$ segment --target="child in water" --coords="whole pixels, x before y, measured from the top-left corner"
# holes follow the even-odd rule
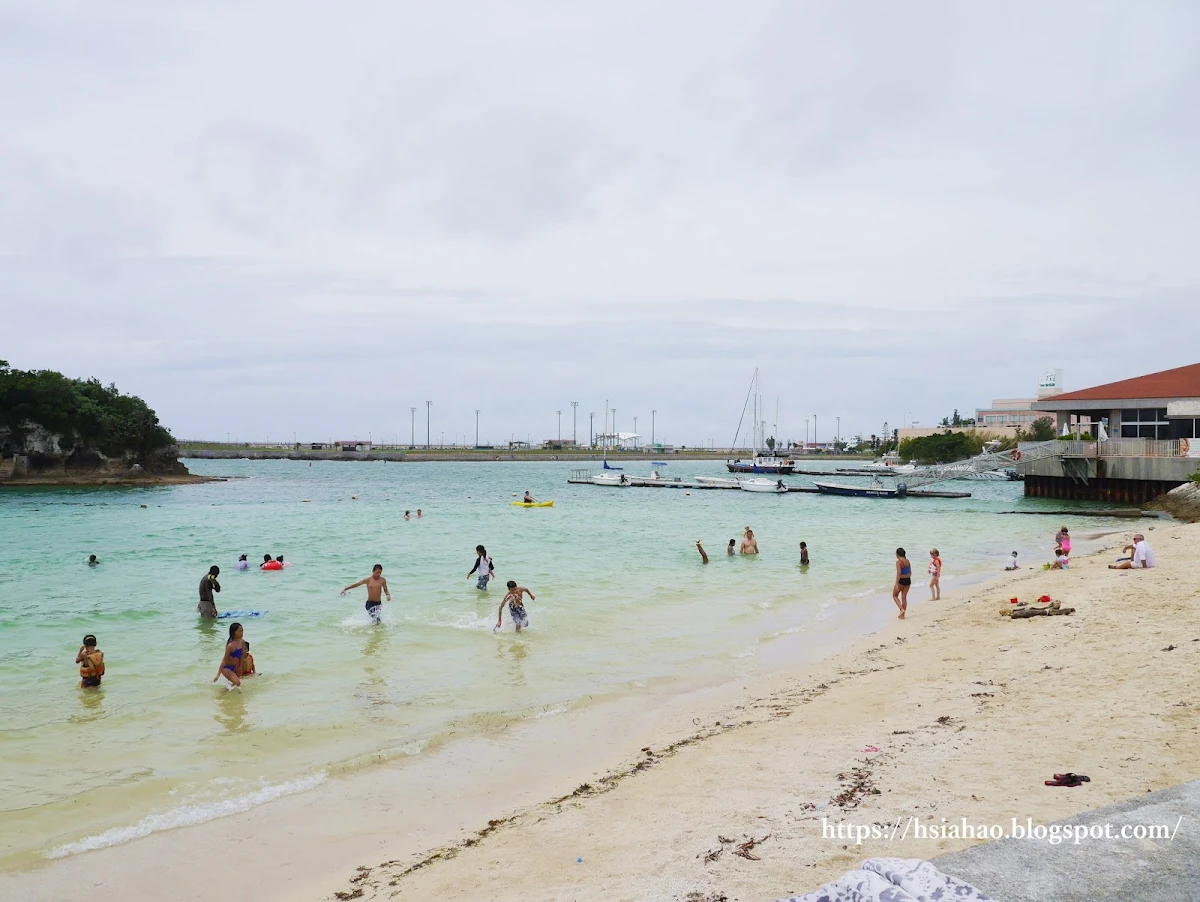
[[[97,647],[97,641],[95,635],[89,634],[84,636],[75,663],[80,665],[81,688],[100,688],[101,680],[105,672],[104,655]]]
[[[243,678],[249,676],[257,675],[254,659],[250,651],[250,643],[244,640],[243,645],[244,652],[242,665],[239,674]]]
[[[508,590],[498,609],[498,615],[497,624],[494,631],[501,629],[503,609],[507,603],[518,634],[524,626],[529,627],[529,620],[522,601],[523,595],[528,594],[532,601],[536,599],[532,592],[526,588],[518,586],[515,581],[509,580],[506,585]]]
[[[246,653],[243,637],[244,632],[241,623],[231,623],[229,630],[229,638],[225,647],[223,658],[216,675],[212,682],[216,683],[223,675],[231,684],[229,688],[235,688],[241,685],[240,673],[244,664],[243,657]]]

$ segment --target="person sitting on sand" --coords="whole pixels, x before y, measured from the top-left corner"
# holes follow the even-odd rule
[[[529,620],[522,601],[523,595],[528,594],[532,601],[537,599],[529,589],[517,585],[516,581],[510,580],[506,584],[508,590],[498,609],[498,616],[496,630],[501,629],[503,610],[507,603],[509,611],[518,633],[524,628],[528,628]]]
[[[1156,563],[1154,553],[1146,541],[1143,535],[1139,533],[1132,538],[1134,542],[1132,559],[1109,565],[1109,569],[1146,569],[1154,567]]]
[[[80,688],[99,688],[105,671],[104,656],[102,651],[98,649],[96,637],[91,634],[85,635],[75,661],[80,667],[79,671],[81,679]]]
[[[1020,569],[1018,562],[1018,552],[1014,550],[1006,563],[1005,570],[1008,571],[1015,571]]]
[[[940,599],[940,576],[942,568],[942,561],[937,548],[930,550],[931,561],[928,567],[928,571],[930,578],[929,586],[931,591],[931,600],[936,600]]]
[[[740,554],[745,555],[757,555],[759,551],[753,531],[747,526],[744,532],[744,537],[740,547]]]
[[[1049,565],[1049,569],[1056,570],[1062,570],[1069,569],[1069,558],[1061,546],[1056,549],[1055,561]]]
[[[810,565],[810,561],[809,552],[805,541],[801,541],[799,544],[800,556],[800,566],[806,566]]]
[[[907,604],[907,598],[911,585],[911,564],[903,547],[896,549],[895,581],[893,591],[893,599],[900,612],[898,619],[905,619]]]
[[[701,557],[703,564],[708,564],[709,560],[707,555],[702,545],[702,540],[696,540],[696,546],[698,551]]]
[[[734,556],[736,552],[736,539],[730,538],[727,548],[727,556]]]
[[[216,683],[223,675],[233,687],[241,686],[240,672],[243,665],[244,645],[243,636],[244,632],[240,623],[231,623],[229,630],[229,636],[218,671],[212,682]]]
[[[92,567],[96,566],[100,563],[96,555],[92,553],[89,557],[87,564]]]
[[[528,504],[532,504],[537,503],[536,499],[532,496],[528,489],[524,494],[524,503]]]

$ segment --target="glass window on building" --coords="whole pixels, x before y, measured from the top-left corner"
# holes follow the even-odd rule
[[[1140,408],[1136,409],[1122,409],[1121,437],[1127,438],[1167,439],[1171,437],[1172,427],[1166,416],[1166,408]]]
[[[1170,437],[1174,439],[1180,439],[1185,438],[1189,439],[1200,438],[1200,419],[1191,418],[1171,419],[1171,432]]]

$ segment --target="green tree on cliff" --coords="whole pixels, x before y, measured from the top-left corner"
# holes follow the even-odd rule
[[[173,445],[175,439],[159,423],[157,416],[139,397],[121,394],[115,385],[104,386],[97,380],[70,379],[57,372],[48,370],[24,371],[11,368],[7,361],[0,360],[0,429],[8,432],[12,444],[21,447],[31,426],[39,426],[48,432],[60,436],[60,445],[66,450],[82,447],[92,448],[112,458],[130,453],[143,462],[155,453]]]

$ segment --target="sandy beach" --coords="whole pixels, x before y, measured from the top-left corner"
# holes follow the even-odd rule
[[[397,781],[396,768],[379,767],[233,816],[49,863],[36,871],[0,877],[0,897],[57,900],[85,888],[90,899],[211,898],[234,872],[239,886],[259,900],[386,899],[768,900],[813,889],[872,855],[927,858],[977,844],[971,839],[837,839],[823,836],[823,827],[894,824],[907,819],[1008,826],[1013,819],[1041,824],[1200,776],[1196,699],[1200,694],[1200,636],[1193,573],[1200,560],[1200,525],[1141,521],[1160,565],[1146,572],[1110,571],[1113,549],[1078,556],[1067,573],[1026,569],[910,607],[909,617],[809,667],[783,668],[769,683],[677,694],[632,711],[602,705],[532,737],[517,730],[471,740],[452,751],[462,779],[446,786],[434,755]],[[998,615],[1012,594],[1031,602],[1044,593],[1076,609],[1073,615],[1012,620]],[[1091,776],[1080,788],[1045,787],[1043,781],[1065,770]]]

